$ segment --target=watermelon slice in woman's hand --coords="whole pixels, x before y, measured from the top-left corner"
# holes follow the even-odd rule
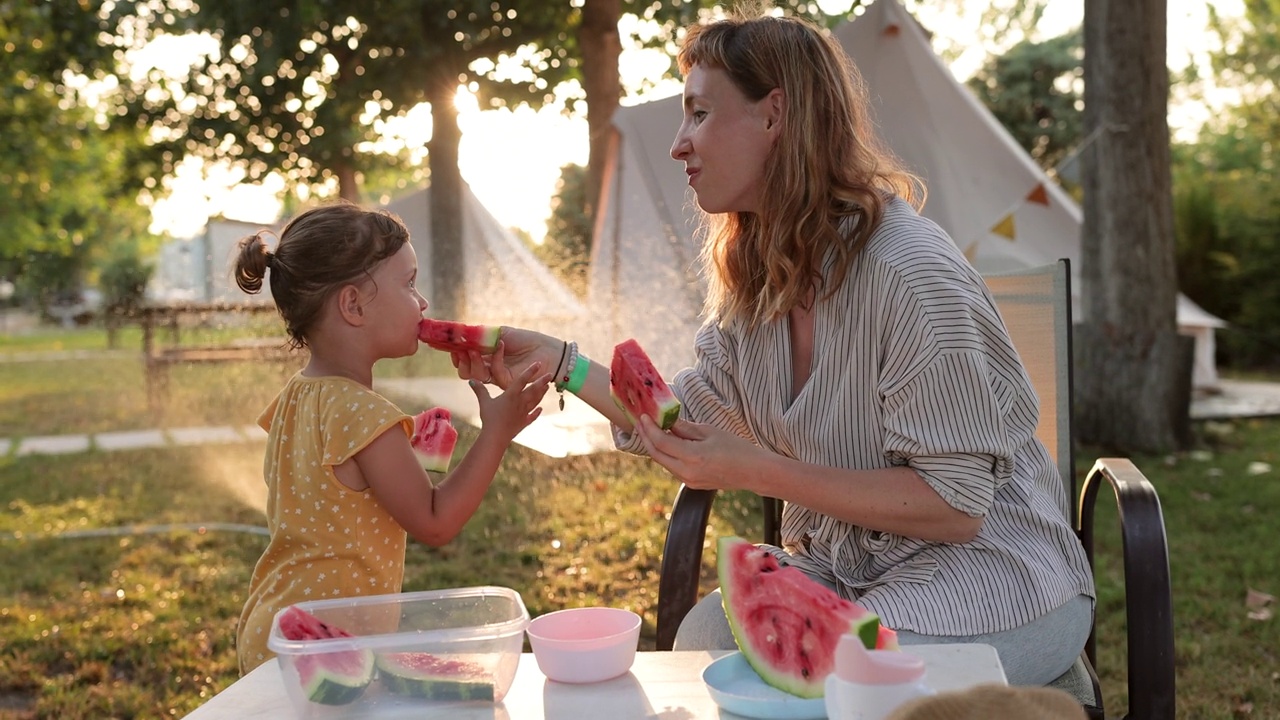
[[[458,436],[457,430],[451,425],[451,413],[441,406],[419,412],[414,418],[414,432],[410,443],[425,470],[442,473],[448,471]]]
[[[635,339],[628,339],[615,346],[610,371],[610,394],[614,401],[624,412],[634,426],[642,415],[649,415],[661,429],[668,430],[674,425],[679,416],[681,405],[650,359]]]
[[[461,352],[474,351],[482,353],[493,353],[497,348],[501,333],[501,326],[469,325],[452,321],[423,318],[419,324],[419,340],[432,348],[448,352]]]

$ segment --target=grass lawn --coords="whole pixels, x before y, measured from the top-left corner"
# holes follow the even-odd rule
[[[262,523],[261,442],[217,446],[0,458],[0,719],[181,717],[235,680],[234,630],[252,568],[266,540],[258,535],[229,532],[174,532],[73,536],[77,531],[177,523]],[[1248,607],[1249,591],[1280,596],[1280,557],[1274,537],[1280,522],[1280,419],[1202,425],[1198,450],[1168,458],[1134,458],[1160,490],[1169,535],[1177,632],[1179,717],[1192,718],[1278,717],[1280,701],[1280,620],[1264,616],[1276,606]],[[488,584],[516,587],[533,614],[579,605],[605,604],[634,609],[645,617],[642,644],[652,648],[658,571],[665,524],[675,486],[663,469],[645,459],[615,453],[557,460],[517,446],[510,451],[483,507],[457,540],[441,550],[410,544],[405,590]],[[209,424],[250,424],[281,382],[279,368],[236,365],[176,369],[163,418],[148,415],[140,358],[118,354],[103,357],[0,363],[0,437]],[[1114,522],[1100,519],[1100,668],[1113,715],[1124,709],[1123,599]],[[106,349],[103,332],[86,330],[0,342],[0,354]],[[755,498],[729,493],[716,503],[708,542],[725,533],[752,536],[759,524]],[[419,358],[378,367],[383,375],[445,372],[439,354],[423,352]],[[706,553],[705,585],[713,586],[712,553]],[[459,452],[475,438],[475,430],[463,428]],[[1082,473],[1097,450],[1079,451]],[[119,346],[139,347],[136,337]],[[1103,501],[1105,519],[1115,512]]]

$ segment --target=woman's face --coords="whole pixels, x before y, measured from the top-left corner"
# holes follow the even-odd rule
[[[757,212],[763,184],[765,162],[780,129],[781,91],[775,90],[760,101],[752,102],[741,93],[723,69],[699,65],[692,66],[686,78],[683,99],[683,120],[671,149],[671,157],[685,164],[689,184],[695,191],[699,205],[706,213]]]

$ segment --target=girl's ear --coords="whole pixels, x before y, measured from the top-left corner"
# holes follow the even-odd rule
[[[342,287],[336,295],[337,308],[341,317],[349,324],[356,326],[363,325],[365,319],[363,313],[359,289],[354,285],[349,284]]]

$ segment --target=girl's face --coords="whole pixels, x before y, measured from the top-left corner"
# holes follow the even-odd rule
[[[765,162],[780,130],[781,92],[777,89],[759,101],[751,102],[737,88],[723,69],[696,64],[686,76],[683,99],[683,120],[671,149],[671,157],[685,164],[689,184],[695,191],[699,205],[706,213],[757,212],[763,185]]]
[[[411,244],[406,242],[399,251],[378,265],[371,274],[373,282],[365,283],[361,290],[364,300],[362,304],[374,342],[381,348],[384,357],[403,357],[415,353],[418,348],[418,325],[428,304],[416,288],[417,266],[416,254]]]

